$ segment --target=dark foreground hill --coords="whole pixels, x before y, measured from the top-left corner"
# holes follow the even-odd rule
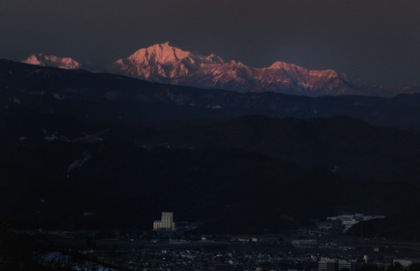
[[[420,123],[419,96],[402,96],[391,99],[357,97],[309,98],[272,94],[243,94],[160,85],[113,75],[43,68],[0,60],[0,216],[22,227],[108,228],[117,227],[149,229],[153,220],[164,210],[174,211],[177,220],[201,222],[204,230],[223,232],[273,232],[306,223],[311,219],[344,212],[364,212],[374,214],[396,214],[419,206],[418,193],[419,138],[416,132],[380,127],[346,117],[312,119],[319,116],[349,115],[374,123],[415,128]],[[283,119],[273,118],[290,116],[314,120]],[[240,117],[255,114],[274,117]]]
[[[420,173],[420,136],[417,132],[370,125],[364,122],[345,117],[321,118],[308,121],[291,118],[280,119],[255,116],[248,116],[226,121],[208,124],[193,124],[171,129],[149,129],[147,133],[139,133],[137,141],[147,147],[169,146],[173,148],[203,149],[222,148],[235,148],[259,152],[281,161],[290,162],[303,166],[326,168],[346,178],[361,180],[418,183],[418,177]]]
[[[326,167],[322,159],[334,154],[338,160],[358,154],[357,159],[349,158],[350,168],[356,168],[376,155],[387,157],[415,157],[417,135],[395,129],[377,127],[346,118],[324,119],[305,121],[293,119],[274,119],[259,117],[245,117],[222,122],[211,122],[206,125],[187,124],[187,128],[166,129],[115,121],[91,121],[69,113],[56,114],[49,118],[47,113],[19,108],[0,114],[2,121],[0,137],[1,151],[0,156],[1,204],[0,211],[1,217],[14,218],[19,226],[32,227],[98,228],[150,228],[151,223],[164,210],[175,211],[177,221],[202,222],[203,230],[222,232],[273,232],[306,224],[309,220],[345,212],[364,212],[374,214],[394,214],[418,205],[419,187],[413,178],[410,185],[393,178],[391,183],[380,178],[357,181],[353,175]],[[382,168],[385,172],[401,171],[409,159],[406,158],[394,167]],[[320,163],[305,164],[309,152]],[[412,142],[404,149],[398,149],[408,142]]]
[[[308,169],[277,161],[256,153],[237,150],[218,149],[203,151],[162,149],[150,150],[119,144],[100,143],[96,145],[90,145],[57,142],[38,146],[22,144],[13,150],[6,161],[2,156],[0,176],[2,181],[1,198],[3,203],[0,210],[3,217],[24,217],[22,226],[32,227],[99,228],[128,228],[149,229],[153,220],[164,210],[175,211],[177,221],[189,221],[203,223],[202,227],[209,231],[224,232],[228,229],[233,232],[274,232],[304,224],[310,219],[317,219],[343,211],[391,214],[401,209],[406,209],[418,202],[416,195],[420,190],[415,186],[384,183],[354,183],[343,179],[326,170],[314,168]]]
[[[406,128],[420,129],[420,95],[401,95],[390,99],[374,97],[355,96],[323,97],[315,98],[269,93],[240,93],[218,90],[202,90],[194,88],[156,84],[115,75],[94,73],[79,70],[73,71],[31,65],[2,60],[0,60],[0,89],[2,96],[2,108],[13,108],[21,105],[43,111],[53,116],[57,111],[68,110],[82,118],[94,120],[112,120],[155,123],[181,121],[203,118],[227,119],[244,115],[259,115],[281,117],[314,118],[344,115],[363,120],[373,124]]]

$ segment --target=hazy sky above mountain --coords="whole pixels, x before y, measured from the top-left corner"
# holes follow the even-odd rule
[[[170,41],[172,45],[204,54],[215,53],[226,60],[234,59],[256,67],[268,66],[277,59],[315,69],[331,68],[368,81],[392,84],[408,84],[420,86],[420,0],[414,0],[36,0],[0,0],[0,57],[19,61],[33,53],[41,52],[61,56],[71,56],[81,61],[101,65],[129,55],[137,49],[161,42]]]

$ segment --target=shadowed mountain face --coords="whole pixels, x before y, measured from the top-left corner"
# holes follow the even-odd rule
[[[12,98],[2,101],[9,106],[19,106],[17,99],[22,103],[28,102],[31,107],[39,107],[38,109],[52,112],[53,108],[49,108],[49,104],[60,107],[71,101],[78,101],[79,110],[75,114],[80,114],[91,119],[118,119],[126,121],[155,123],[165,121],[181,121],[205,118],[227,119],[244,115],[260,115],[276,117],[295,117],[304,119],[344,115],[374,124],[404,128],[420,129],[420,95],[402,95],[389,99],[374,97],[350,96],[312,98],[271,93],[238,93],[227,91],[198,89],[187,87],[156,84],[117,75],[91,73],[79,70],[75,71],[58,69],[28,65],[7,61],[0,61],[0,88]],[[108,107],[121,107],[117,114],[105,108]],[[88,103],[92,103],[98,107],[81,106]]]
[[[390,97],[405,93],[420,93],[420,88],[408,87],[398,87],[394,88],[369,84],[353,78],[345,74],[341,74],[333,70],[310,70],[293,64],[277,61],[267,68],[257,68],[248,66],[240,62],[233,61],[225,61],[221,58],[213,54],[205,56],[180,49],[172,46],[167,42],[140,49],[128,57],[120,59],[107,67],[99,70],[120,74],[148,81],[167,84],[189,86],[199,88],[228,90],[242,93],[247,92],[261,93],[267,91],[277,93],[314,97],[323,96],[357,95]],[[51,66],[72,69],[82,68],[89,69],[88,66],[82,66],[76,61],[70,58],[61,58],[53,56],[45,56],[40,54],[29,57],[23,63],[45,66]]]
[[[0,187],[0,217],[15,217],[28,227],[65,227],[69,228],[128,227],[148,229],[162,210],[173,210],[178,220],[200,221],[208,231],[271,232],[305,223],[307,219],[333,215],[340,211],[392,214],[418,206],[418,172],[420,140],[416,132],[380,127],[346,117],[331,117],[346,114],[374,123],[415,127],[420,116],[418,96],[401,96],[390,99],[367,97],[345,97],[311,98],[268,93],[258,94],[196,89],[150,83],[121,76],[40,67],[0,60]],[[243,116],[260,114],[257,118]]]

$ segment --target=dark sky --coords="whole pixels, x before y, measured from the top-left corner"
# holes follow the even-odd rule
[[[226,60],[234,59],[258,67],[268,66],[277,59],[315,69],[331,68],[371,82],[420,86],[420,0],[35,0],[0,0],[0,58],[20,60],[33,53],[40,52],[62,56],[71,56],[82,62],[89,62],[101,65],[129,55],[135,50],[160,42],[170,41],[173,45],[205,54],[214,52]]]

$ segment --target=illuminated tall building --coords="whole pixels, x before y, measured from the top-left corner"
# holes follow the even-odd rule
[[[175,224],[173,221],[173,213],[171,212],[162,212],[161,219],[162,220],[155,220],[153,223],[153,230],[169,230],[174,231],[175,229]]]

